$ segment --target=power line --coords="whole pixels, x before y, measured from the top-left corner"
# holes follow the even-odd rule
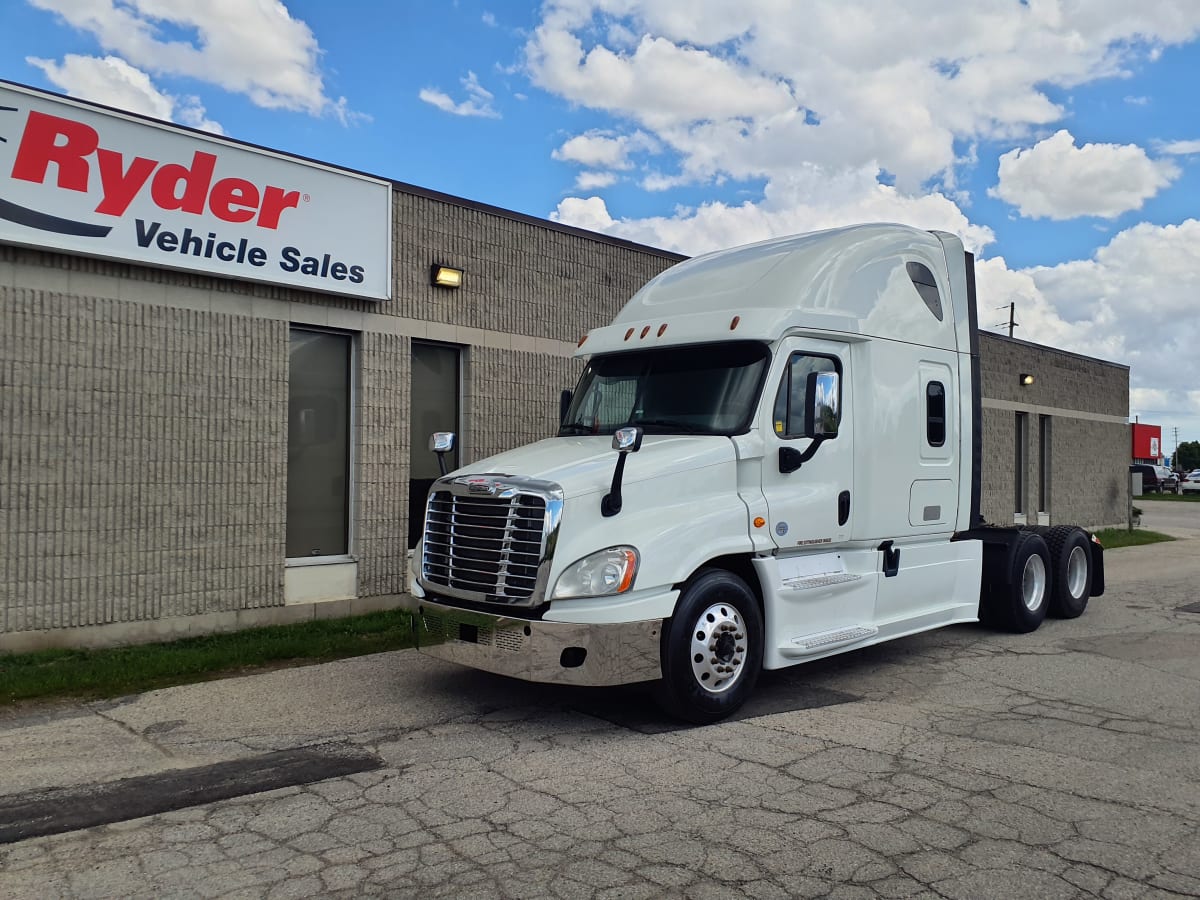
[[[1010,315],[1008,321],[999,323],[992,327],[1001,328],[1007,325],[1008,329],[1008,336],[1013,338],[1013,331],[1015,327],[1019,327],[1019,323],[1015,323],[1015,301],[1008,305]],[[995,309],[1004,309],[1005,307],[995,307]]]

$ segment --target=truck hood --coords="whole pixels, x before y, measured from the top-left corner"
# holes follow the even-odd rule
[[[607,435],[550,438],[487,458],[455,471],[452,475],[521,475],[553,482],[562,487],[566,499],[609,491],[618,456],[611,446],[612,438]],[[622,484],[626,486],[695,469],[731,462],[735,457],[733,445],[729,438],[719,435],[645,435],[641,449],[626,461]]]

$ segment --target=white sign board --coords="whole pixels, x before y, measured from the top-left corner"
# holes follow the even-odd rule
[[[391,297],[391,185],[387,182],[289,158],[255,148],[0,83],[0,241],[372,299]]]
[[[1157,437],[1150,437],[1150,455],[1155,458],[1159,457],[1160,439]]]

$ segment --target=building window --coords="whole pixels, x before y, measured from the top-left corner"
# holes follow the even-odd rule
[[[1019,515],[1026,514],[1027,449],[1028,413],[1018,412],[1015,416],[1015,450],[1014,473],[1014,512]]]
[[[1039,512],[1049,512],[1050,492],[1051,447],[1050,442],[1051,416],[1041,415],[1039,419],[1039,443],[1038,447],[1039,457]]]
[[[351,367],[353,344],[351,335],[294,328],[290,332],[286,552],[289,559],[348,555],[349,551],[351,395]]]

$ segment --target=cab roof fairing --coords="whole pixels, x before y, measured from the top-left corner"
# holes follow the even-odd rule
[[[652,279],[629,300],[610,325],[592,330],[576,352],[577,357],[657,346],[743,339],[774,341],[793,329],[890,339],[966,353],[968,345],[959,346],[966,319],[965,281],[958,285],[964,264],[948,265],[947,253],[962,256],[962,242],[953,235],[924,231],[904,225],[871,224],[786,237],[706,254],[677,264]],[[908,262],[921,262],[933,272],[942,302],[942,320],[938,319],[922,299],[905,269]],[[736,328],[730,328],[734,316],[740,317]]]

